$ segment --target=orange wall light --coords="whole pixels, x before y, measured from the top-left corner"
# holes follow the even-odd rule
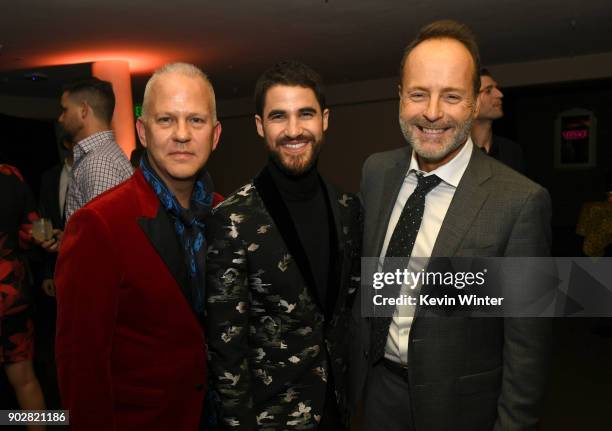
[[[127,61],[114,60],[116,61],[97,61],[92,64],[92,75],[100,79],[111,82],[115,96],[116,102],[113,116],[112,125],[118,145],[119,145],[129,158],[135,147],[134,119],[132,98],[130,68]]]
[[[131,73],[136,74],[149,74],[172,58],[181,58],[182,53],[169,50],[164,51],[160,50],[153,52],[141,49],[89,49],[85,50],[78,50],[38,57],[32,60],[28,67],[31,67],[60,65],[119,60],[127,62]]]

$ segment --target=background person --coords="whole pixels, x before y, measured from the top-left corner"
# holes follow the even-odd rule
[[[31,315],[30,275],[24,252],[30,247],[32,223],[39,219],[34,199],[29,188],[18,170],[10,165],[0,164],[0,345],[0,361],[15,392],[18,404],[23,410],[45,410],[43,394],[33,369],[32,361],[34,351],[33,326]],[[46,427],[30,425],[29,430],[42,430]]]
[[[493,121],[503,117],[503,94],[499,88],[497,83],[486,68],[480,69],[481,83],[479,98],[479,111],[477,116],[472,125],[471,137],[475,145],[483,150],[492,157],[521,173],[525,175],[525,165],[523,151],[519,144],[507,138],[493,134],[492,125]]]
[[[74,158],[71,181],[67,194],[65,209],[65,220],[69,219],[74,212],[98,195],[128,179],[133,174],[133,169],[128,159],[115,141],[115,137],[111,126],[115,103],[115,99],[111,83],[94,78],[84,80],[66,85],[61,98],[62,112],[58,120],[67,140],[75,143],[73,150]]]

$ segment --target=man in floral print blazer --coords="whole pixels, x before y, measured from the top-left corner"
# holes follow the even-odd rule
[[[269,162],[253,181],[241,188],[215,209],[207,225],[207,238],[211,239],[207,257],[207,324],[211,375],[222,402],[222,419],[226,429],[247,430],[341,430],[346,422],[345,403],[345,385],[348,314],[359,283],[359,263],[361,235],[361,208],[357,196],[339,192],[319,176],[316,163],[328,117],[319,76],[304,64],[283,61],[264,73],[257,83],[255,95],[257,111],[256,126],[268,149]]]

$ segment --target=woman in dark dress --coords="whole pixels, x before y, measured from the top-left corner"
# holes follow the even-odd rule
[[[4,368],[9,380],[15,391],[17,400],[22,409],[35,410],[45,409],[45,404],[41,389],[32,367],[33,347],[33,329],[27,292],[29,284],[24,257],[24,252],[31,243],[32,222],[38,218],[34,198],[18,170],[11,166],[0,163],[0,342],[0,363]],[[31,430],[44,429],[44,427],[30,426]]]

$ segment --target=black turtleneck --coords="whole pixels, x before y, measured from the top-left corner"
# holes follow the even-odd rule
[[[289,175],[278,167],[275,161],[270,158],[267,168],[289,212],[303,248],[307,256],[311,271],[315,281],[318,296],[324,308],[326,308],[327,300],[326,296],[328,284],[330,265],[330,213],[323,184],[315,165],[308,171],[298,176]]]

